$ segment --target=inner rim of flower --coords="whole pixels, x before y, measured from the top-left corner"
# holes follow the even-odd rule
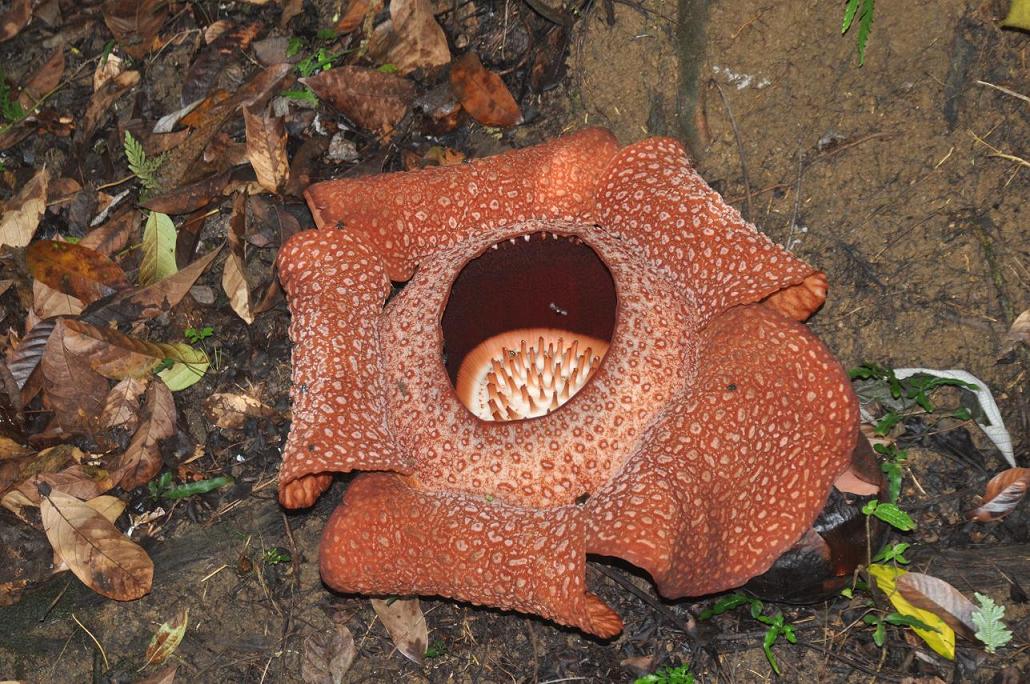
[[[452,285],[441,322],[446,370],[459,399],[475,416],[487,421],[509,421],[539,417],[559,408],[587,385],[601,364],[613,334],[617,302],[613,276],[596,252],[579,238],[547,232],[536,232],[498,242],[463,267]]]

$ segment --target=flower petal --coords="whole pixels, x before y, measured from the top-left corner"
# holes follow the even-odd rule
[[[535,614],[606,638],[622,630],[622,620],[598,598],[585,590],[584,524],[580,509],[571,507],[537,510],[491,502],[480,496],[416,490],[403,482],[401,477],[378,473],[361,475],[354,480],[325,528],[319,556],[323,581],[336,591],[385,595],[441,595],[474,603]]]
[[[310,506],[332,480],[328,473],[349,471],[353,469],[410,471],[410,463],[396,451],[386,426],[385,391],[377,320],[391,287],[380,258],[358,235],[336,230],[300,232],[283,247],[279,259],[280,277],[289,300],[293,317],[289,333],[293,342],[292,425],[284,451],[280,482],[280,501],[288,508]]]
[[[819,341],[804,327],[762,304],[734,308],[715,318],[705,330],[699,375],[689,390],[678,398],[651,431],[644,446],[612,481],[588,500],[589,520],[587,552],[623,558],[649,571],[664,596],[702,595],[738,586],[764,570],[808,528],[824,504],[835,477],[847,466],[857,435],[857,404],[844,371]]]

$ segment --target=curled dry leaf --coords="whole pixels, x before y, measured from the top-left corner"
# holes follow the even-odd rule
[[[248,418],[269,418],[276,415],[276,411],[262,403],[259,399],[247,394],[221,393],[214,393],[204,403],[208,418],[216,426],[223,429],[241,429]]]
[[[162,382],[152,382],[149,387],[142,421],[126,450],[111,469],[113,480],[124,489],[128,491],[146,483],[159,473],[162,465],[159,442],[175,435],[176,411],[174,401],[170,389]]]
[[[1030,345],[1030,308],[1020,314],[1014,321],[1007,334],[1008,338],[1014,341]]]
[[[127,378],[118,382],[110,391],[105,401],[105,405],[100,418],[101,426],[107,429],[120,427],[129,430],[133,430],[138,426],[140,419],[140,398],[147,388],[149,379],[143,378]]]
[[[188,625],[189,608],[184,608],[171,620],[162,624],[152,638],[147,648],[145,666],[161,664],[176,651],[184,636]]]
[[[382,64],[393,64],[403,76],[419,68],[427,69],[447,64],[451,58],[444,31],[434,17],[430,0],[391,0],[389,7],[391,19],[377,26],[370,39],[368,47],[370,57]]]
[[[307,637],[304,643],[304,652],[301,667],[301,679],[307,684],[340,684],[350,668],[356,655],[356,648],[352,633],[346,625],[338,624],[332,632],[315,634]]]
[[[100,125],[112,112],[112,104],[130,89],[138,84],[140,79],[140,72],[133,70],[123,72],[106,82],[102,88],[93,94],[75,136],[77,142],[86,143],[92,139],[94,133]]]
[[[957,633],[971,640],[975,640],[974,634],[976,630],[971,616],[977,607],[949,583],[927,574],[912,572],[908,572],[897,577],[895,581],[896,588],[907,601],[917,607],[931,612],[940,618]]]
[[[472,51],[457,59],[451,67],[450,80],[453,92],[469,115],[478,122],[486,126],[509,127],[523,122],[522,113],[507,87],[499,76],[483,67],[478,56]]]
[[[186,363],[201,363],[207,361],[206,354],[184,343],[166,343],[147,341],[122,333],[115,329],[95,326],[78,320],[65,320],[61,322],[64,329],[64,344],[66,348],[86,362],[90,368],[104,377],[119,380],[129,377],[143,377],[152,371],[166,359]],[[104,396],[106,399],[107,391],[105,386]]]
[[[92,369],[88,361],[66,345],[66,335],[75,336],[75,332],[66,327],[69,321],[63,320],[57,324],[49,337],[40,365],[44,380],[43,385],[46,395],[46,403],[53,412],[55,423],[67,431],[92,433],[97,427],[97,420],[102,412],[108,389],[108,381]]]
[[[317,94],[319,98],[329,103],[359,126],[368,130],[385,133],[393,129],[406,114],[416,95],[415,84],[401,76],[355,66],[342,66],[300,80]]]
[[[101,514],[82,501],[72,496],[55,490],[46,495],[41,503],[41,513],[44,530],[50,543],[66,562],[71,570],[82,582],[101,595],[118,600],[134,600],[150,592],[153,576],[153,563],[142,548],[130,540]]]
[[[1009,514],[1021,502],[1030,486],[1030,468],[1009,468],[996,475],[988,482],[980,505],[968,514],[969,519],[981,522],[988,522],[1000,520]]]
[[[419,665],[423,664],[428,644],[428,629],[418,598],[413,599],[399,599],[391,601],[376,599],[371,600],[372,605],[379,618],[388,631],[396,647],[405,657]]]
[[[106,59],[101,59],[98,63],[94,71],[93,80],[93,88],[94,92],[100,90],[107,82],[121,74],[126,68],[125,62],[122,58],[112,53],[107,55]]]
[[[14,0],[0,17],[0,42],[8,40],[12,38],[19,33],[24,26],[28,24],[32,16],[32,4],[31,0]]]
[[[248,158],[255,171],[258,181],[262,188],[271,193],[276,193],[287,184],[289,173],[289,165],[286,152],[287,136],[283,119],[279,117],[266,117],[248,108],[243,108],[246,130],[247,144],[246,149]]]
[[[228,239],[230,252],[224,264],[222,286],[229,299],[232,308],[248,325],[253,323],[254,317],[250,286],[246,276],[245,245],[244,241],[246,222],[246,195],[238,194],[234,202],[232,215],[229,222]]]
[[[87,304],[129,286],[128,280],[122,268],[105,256],[96,251],[80,245],[52,240],[38,240],[29,245],[26,251],[26,262],[30,272],[34,278],[52,288],[77,298]]]
[[[46,207],[47,192],[49,180],[49,172],[45,164],[21,190],[0,209],[0,246],[6,245],[22,247],[29,245],[37,229]]]

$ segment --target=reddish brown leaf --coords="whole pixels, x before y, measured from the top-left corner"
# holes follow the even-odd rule
[[[71,432],[85,431],[92,433],[96,428],[96,422],[101,413],[108,390],[108,381],[92,369],[87,360],[68,349],[65,343],[67,321],[59,321],[49,338],[40,366],[43,373],[47,404],[54,413],[54,421],[65,430]]]
[[[335,26],[335,30],[338,34],[343,35],[351,32],[358,28],[364,21],[369,9],[369,0],[350,0],[346,11]]]
[[[79,299],[87,304],[129,286],[127,277],[122,268],[102,254],[81,245],[51,240],[36,240],[26,249],[26,263],[33,277],[50,287]]]
[[[39,505],[41,498],[39,492],[39,486],[44,484],[53,489],[85,500],[94,498],[113,488],[115,484],[105,469],[80,464],[76,464],[55,472],[38,474],[27,479],[18,486],[17,490],[24,496],[26,501],[34,505]]]
[[[435,18],[429,0],[391,0],[389,6],[391,19],[376,27],[368,46],[369,56],[383,64],[393,64],[403,76],[419,68],[427,69],[447,64],[451,58],[445,34]]]
[[[165,343],[143,340],[120,332],[113,328],[95,326],[80,320],[64,320],[59,327],[64,328],[64,347],[86,362],[94,371],[107,378],[119,380],[129,377],[141,377],[151,372],[166,359],[188,363],[208,362],[202,352],[184,343]],[[104,396],[106,399],[107,391],[105,386]]]
[[[45,164],[21,190],[0,208],[0,246],[7,245],[23,247],[29,244],[45,211],[49,178],[49,172]]]
[[[65,68],[64,49],[59,47],[42,66],[37,69],[24,85],[18,99],[19,103],[26,112],[30,112],[41,102],[42,98],[55,89],[61,81]]]
[[[8,40],[18,34],[24,26],[28,24],[32,16],[32,4],[31,0],[14,0],[3,15],[0,15],[0,42]]]
[[[242,26],[236,26],[228,22],[216,22],[210,26],[206,34],[208,44],[200,50],[186,74],[181,91],[181,104],[186,105],[205,97],[231,59],[246,50],[255,36],[264,29],[262,22],[251,22]]]
[[[996,475],[988,482],[980,505],[967,515],[970,519],[982,522],[989,522],[999,520],[1011,513],[1024,497],[1030,485],[1030,468],[1009,468]]]
[[[149,379],[126,378],[115,385],[108,394],[100,421],[102,426],[108,429],[119,427],[132,431],[136,429],[140,420],[140,397],[147,388]]]
[[[379,618],[388,631],[399,652],[410,660],[420,665],[424,662],[425,653],[428,646],[428,629],[418,598],[414,599],[401,599],[390,601],[375,599],[371,600],[372,605]]]
[[[140,75],[139,71],[125,71],[108,81],[100,90],[95,92],[90,100],[75,136],[77,142],[85,143],[91,140],[97,128],[111,115],[114,102],[130,89],[139,83]]]
[[[271,193],[277,193],[288,182],[289,164],[286,153],[287,136],[283,119],[279,117],[266,117],[248,108],[243,108],[246,129],[247,145],[247,156],[253,167],[262,188]]]
[[[32,284],[33,298],[33,312],[41,319],[56,317],[77,316],[82,312],[84,305],[82,301],[75,297],[61,292],[46,285],[38,280],[33,280]]]
[[[450,80],[453,91],[467,112],[478,122],[486,126],[507,127],[519,124],[523,121],[520,109],[505,84],[498,75],[485,69],[475,53],[470,52],[457,59],[451,67]]]
[[[149,481],[160,472],[162,461],[159,448],[159,441],[175,435],[176,411],[172,393],[162,381],[153,381],[149,387],[142,421],[126,450],[112,468],[112,479],[125,490],[130,490]]]
[[[895,585],[900,594],[912,605],[934,613],[954,630],[968,639],[975,640],[974,635],[976,628],[972,620],[972,613],[977,610],[976,606],[950,584],[938,578],[921,573],[908,572],[897,577]]]
[[[416,89],[412,82],[400,76],[354,66],[343,66],[323,72],[315,76],[300,80],[321,98],[329,103],[359,126],[376,132],[387,132],[393,129],[405,115],[415,97]]]
[[[333,632],[313,634],[305,639],[303,658],[301,664],[301,679],[307,684],[332,684],[343,681],[355,658],[356,648],[352,634],[345,624],[338,624]]]
[[[79,245],[96,251],[109,257],[116,253],[125,247],[140,224],[140,214],[136,209],[128,208],[121,211],[87,234],[79,241]]]
[[[108,0],[102,7],[104,21],[118,41],[121,47],[137,58],[145,54],[153,44],[153,38],[157,35],[168,16],[168,3],[164,0]]]
[[[171,215],[185,214],[205,207],[215,199],[220,199],[230,180],[230,170],[213,174],[194,182],[186,184],[162,194],[148,199],[141,206],[154,211]]]
[[[175,680],[175,676],[178,665],[173,665],[162,669],[143,679],[138,680],[135,684],[173,684]]]
[[[143,549],[127,538],[101,514],[81,500],[58,491],[51,491],[41,504],[43,527],[52,546],[68,564],[73,573],[85,584],[98,593],[117,600],[133,600],[146,595],[151,589],[153,574],[153,564]]]

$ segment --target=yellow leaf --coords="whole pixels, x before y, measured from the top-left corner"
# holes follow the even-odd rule
[[[912,626],[913,631],[919,636],[938,654],[950,660],[955,659],[955,632],[935,614],[912,605],[896,590],[895,583],[896,578],[906,573],[904,569],[882,564],[873,564],[868,567],[869,574],[875,579],[878,589],[886,595],[899,614],[915,618],[938,631],[927,630]]]
[[[1008,15],[1001,25],[1011,28],[1018,28],[1026,30],[1030,30],[1030,0],[1012,0]]]

